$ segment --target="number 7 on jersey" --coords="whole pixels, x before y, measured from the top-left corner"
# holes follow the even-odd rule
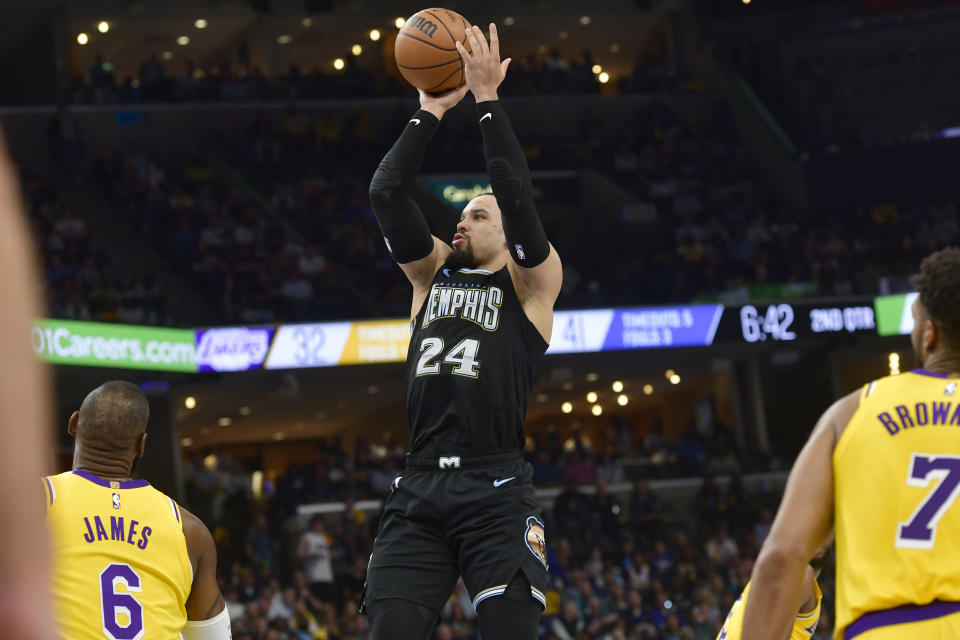
[[[906,482],[909,486],[927,488],[934,480],[939,480],[935,487],[920,503],[907,522],[899,523],[895,544],[896,548],[930,549],[934,547],[938,523],[960,494],[960,456],[914,453],[911,458],[910,467]]]

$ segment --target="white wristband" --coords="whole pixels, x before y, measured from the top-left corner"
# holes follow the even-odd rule
[[[225,605],[224,608],[218,615],[210,619],[202,621],[187,621],[187,622],[181,634],[182,640],[231,640],[232,638],[228,609]]]

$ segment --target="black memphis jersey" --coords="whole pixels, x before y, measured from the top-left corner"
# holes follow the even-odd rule
[[[441,269],[435,276],[429,293],[413,324],[407,359],[406,402],[411,434],[411,453],[437,456],[485,454],[522,449],[525,439],[524,422],[528,401],[539,363],[548,345],[522,309],[507,268],[494,272],[483,269]]]

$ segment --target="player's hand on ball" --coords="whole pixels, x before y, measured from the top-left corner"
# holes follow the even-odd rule
[[[489,44],[478,26],[474,26],[466,30],[466,38],[471,47],[472,54],[459,42],[455,44],[463,61],[465,74],[466,84],[474,95],[477,102],[494,100],[498,99],[497,88],[503,80],[512,58],[501,61],[498,36],[495,24],[490,23],[490,39]]]
[[[466,94],[468,89],[466,84],[454,89],[450,90],[440,94],[431,94],[419,89],[418,88],[420,105],[422,109],[431,113],[439,119],[442,119],[443,114],[448,110],[458,104]]]

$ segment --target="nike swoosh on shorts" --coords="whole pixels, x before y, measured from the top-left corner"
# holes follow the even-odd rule
[[[492,121],[492,113],[489,112],[485,114],[480,118],[480,122],[481,122],[485,119],[490,118]]]
[[[493,486],[496,487],[500,487],[500,486],[509,482],[515,479],[517,477],[513,476],[515,477],[512,477],[500,480],[494,480],[493,482]]]
[[[414,123],[415,125],[419,125],[420,123],[420,119],[417,119],[415,118],[408,121]]]

